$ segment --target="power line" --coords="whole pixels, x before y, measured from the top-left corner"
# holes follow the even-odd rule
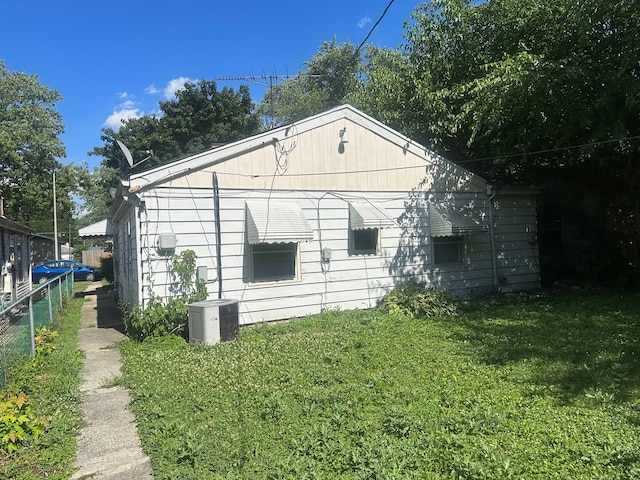
[[[481,161],[494,160],[498,159],[519,157],[529,155],[534,155],[546,153],[550,153],[567,150],[591,146],[603,145],[604,144],[615,143],[627,140],[639,139],[640,135],[634,136],[588,143],[555,148],[535,151],[531,151],[502,155],[457,161],[456,164],[463,164]]]
[[[355,51],[354,55],[354,59],[358,56],[361,49],[384,17],[391,6],[394,2],[396,0],[390,0],[390,1],[385,9],[379,18],[376,22],[372,27],[369,32],[361,43],[357,48]]]
[[[287,173],[287,177],[302,177],[321,176],[342,175],[361,174],[366,173],[399,171],[403,170],[418,169],[424,170],[426,164],[424,165],[414,165],[398,167],[380,168],[373,169],[351,170],[319,172],[299,173]],[[223,172],[217,172],[218,175],[232,176],[250,178],[271,178],[271,175],[248,174]]]

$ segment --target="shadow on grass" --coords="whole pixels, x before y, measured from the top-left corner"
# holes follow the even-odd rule
[[[607,292],[539,293],[541,294],[497,296],[473,299],[465,309],[465,314],[454,320],[451,329],[452,338],[460,341],[471,358],[485,364],[508,367],[509,380],[528,386],[533,394],[554,395],[561,401],[571,403],[578,400],[588,400],[620,403],[628,401],[637,394],[640,384],[640,295],[634,294],[624,295]]]

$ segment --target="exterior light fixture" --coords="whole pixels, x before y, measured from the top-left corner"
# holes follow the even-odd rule
[[[346,127],[342,128],[339,133],[340,139],[340,143],[343,144],[348,143],[349,141],[347,136]]]

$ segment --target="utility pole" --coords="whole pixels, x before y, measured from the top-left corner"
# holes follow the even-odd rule
[[[54,233],[54,260],[58,260],[59,252],[58,247],[58,240],[57,217],[57,209],[56,186],[56,180],[55,167],[54,165],[53,174],[53,211]]]

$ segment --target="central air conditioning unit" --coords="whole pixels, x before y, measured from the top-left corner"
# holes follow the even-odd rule
[[[204,344],[209,345],[216,344],[222,341],[227,341],[232,340],[235,336],[239,327],[238,314],[238,300],[226,299],[218,299],[204,301],[188,304],[189,328],[189,345],[196,345]]]

